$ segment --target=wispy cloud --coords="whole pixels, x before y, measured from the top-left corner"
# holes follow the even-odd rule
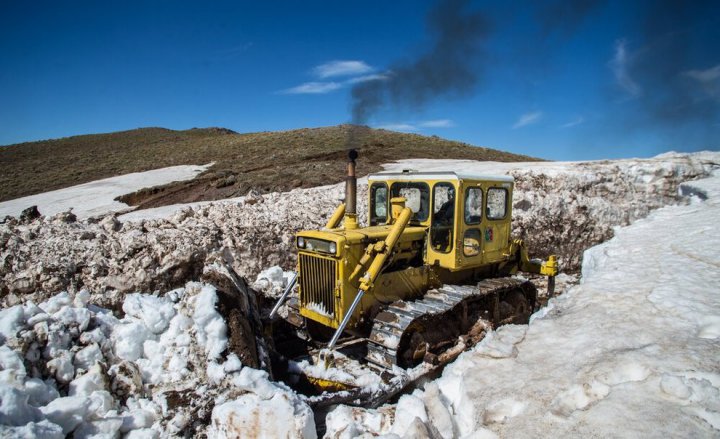
[[[516,129],[529,125],[536,123],[543,117],[543,113],[539,111],[535,111],[537,112],[526,113],[520,116],[520,117],[511,128]]]
[[[389,78],[389,74],[383,73],[376,74],[372,74],[366,75],[350,78],[345,81],[346,84],[355,84],[357,83],[377,80],[385,80]]]
[[[448,128],[456,126],[453,121],[448,119],[438,119],[436,120],[430,120],[421,122],[417,125],[424,128]]]
[[[278,91],[277,94],[326,94],[347,86],[364,82],[384,80],[389,78],[390,73],[370,73],[375,69],[362,61],[332,61],[314,67],[311,71],[313,75],[319,80],[307,82],[294,87]],[[326,79],[340,77],[341,79],[331,81]],[[341,78],[349,76],[349,78],[343,79]]]
[[[610,63],[610,66],[613,72],[618,85],[632,97],[639,97],[642,93],[642,89],[632,78],[629,73],[630,56],[627,50],[627,44],[624,39],[616,40],[614,56]]]
[[[353,60],[335,60],[317,66],[312,69],[313,75],[322,79],[341,76],[354,76],[367,74],[374,69],[363,61]]]
[[[406,123],[397,123],[395,124],[385,124],[376,126],[376,128],[394,131],[398,131],[409,132],[419,131],[418,126],[412,124]]]
[[[584,117],[580,116],[575,119],[569,122],[562,125],[561,124],[561,128],[568,128],[576,126],[581,124],[585,121]]]
[[[720,99],[720,64],[704,70],[689,70],[682,73],[683,75],[696,81],[709,96]]]
[[[325,94],[333,91],[338,89],[342,87],[342,83],[332,82],[307,82],[297,86],[283,90],[282,90],[277,93],[282,94]]]
[[[452,120],[448,119],[438,119],[434,120],[431,120],[415,122],[390,123],[384,124],[376,125],[375,128],[397,131],[408,132],[416,132],[421,131],[426,128],[448,128],[456,126]]]

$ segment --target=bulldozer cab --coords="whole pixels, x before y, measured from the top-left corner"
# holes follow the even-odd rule
[[[507,258],[510,245],[511,207],[513,179],[507,176],[489,176],[451,172],[424,172],[404,171],[400,173],[382,173],[369,176],[369,225],[383,225],[389,222],[390,198],[405,197],[406,205],[414,212],[409,224],[426,227],[426,247],[424,251],[424,262],[429,265],[436,265],[452,271],[458,271],[502,261]]]

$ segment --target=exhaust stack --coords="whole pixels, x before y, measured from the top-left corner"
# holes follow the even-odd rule
[[[357,189],[356,166],[356,159],[359,155],[355,149],[351,149],[348,154],[347,172],[345,190],[345,214],[344,225],[345,229],[354,229],[358,228],[357,219]]]

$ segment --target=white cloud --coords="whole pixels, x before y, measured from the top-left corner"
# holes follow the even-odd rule
[[[370,75],[357,76],[344,81],[348,84],[355,84],[357,83],[377,80],[385,80],[389,78],[389,74],[368,74]]]
[[[529,125],[533,124],[539,121],[543,117],[543,113],[539,111],[535,111],[537,112],[526,113],[520,116],[520,117],[511,128],[516,129]]]
[[[438,119],[436,120],[431,120],[420,122],[418,125],[425,128],[448,128],[456,126],[453,121],[448,119]]]
[[[642,94],[642,90],[638,84],[632,79],[628,71],[628,66],[630,62],[630,57],[627,51],[625,40],[621,39],[616,41],[614,57],[610,63],[612,69],[616,80],[619,86],[627,92],[631,97],[637,97]]]
[[[394,131],[398,131],[409,132],[419,131],[419,128],[415,125],[407,123],[398,123],[396,124],[387,124],[376,126],[376,128]]]
[[[720,99],[720,64],[704,70],[689,70],[682,73],[685,76],[697,81],[706,93],[710,96]]]
[[[374,69],[364,62],[355,60],[334,60],[314,67],[312,71],[314,75],[322,79],[340,76],[349,76],[362,75],[370,72]]]
[[[584,117],[581,116],[569,122],[562,125],[561,124],[561,128],[568,128],[576,126],[581,124],[585,121]]]
[[[283,90],[278,93],[283,94],[325,94],[333,91],[338,89],[342,87],[342,83],[332,82],[308,82],[297,86]]]
[[[406,122],[400,123],[392,123],[376,125],[375,128],[397,131],[408,132],[416,132],[421,131],[425,128],[445,128],[454,127],[455,125],[453,121],[449,119],[439,119],[435,120],[430,120],[410,123]]]

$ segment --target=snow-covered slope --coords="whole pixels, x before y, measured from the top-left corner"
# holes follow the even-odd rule
[[[25,209],[35,204],[42,215],[50,216],[73,209],[73,213],[80,218],[107,214],[111,212],[124,211],[133,209],[126,204],[116,201],[115,198],[144,188],[162,185],[172,182],[192,179],[213,164],[201,166],[187,165],[169,167],[143,172],[133,173],[95,181],[44,193],[20,198],[0,203],[0,218],[10,215],[17,216]]]
[[[353,410],[356,422],[348,421],[348,408],[328,414],[328,437],[349,437],[364,431],[381,434],[415,435],[423,431],[437,432],[443,437],[632,437],[653,436],[676,437],[717,437],[720,433],[720,296],[720,172],[713,177],[683,185],[684,192],[696,194],[689,205],[665,207],[630,226],[617,230],[614,238],[585,252],[581,284],[551,301],[548,307],[538,312],[529,326],[503,326],[445,369],[442,377],[411,395],[403,396],[397,405],[394,422],[388,418],[388,411]]]

